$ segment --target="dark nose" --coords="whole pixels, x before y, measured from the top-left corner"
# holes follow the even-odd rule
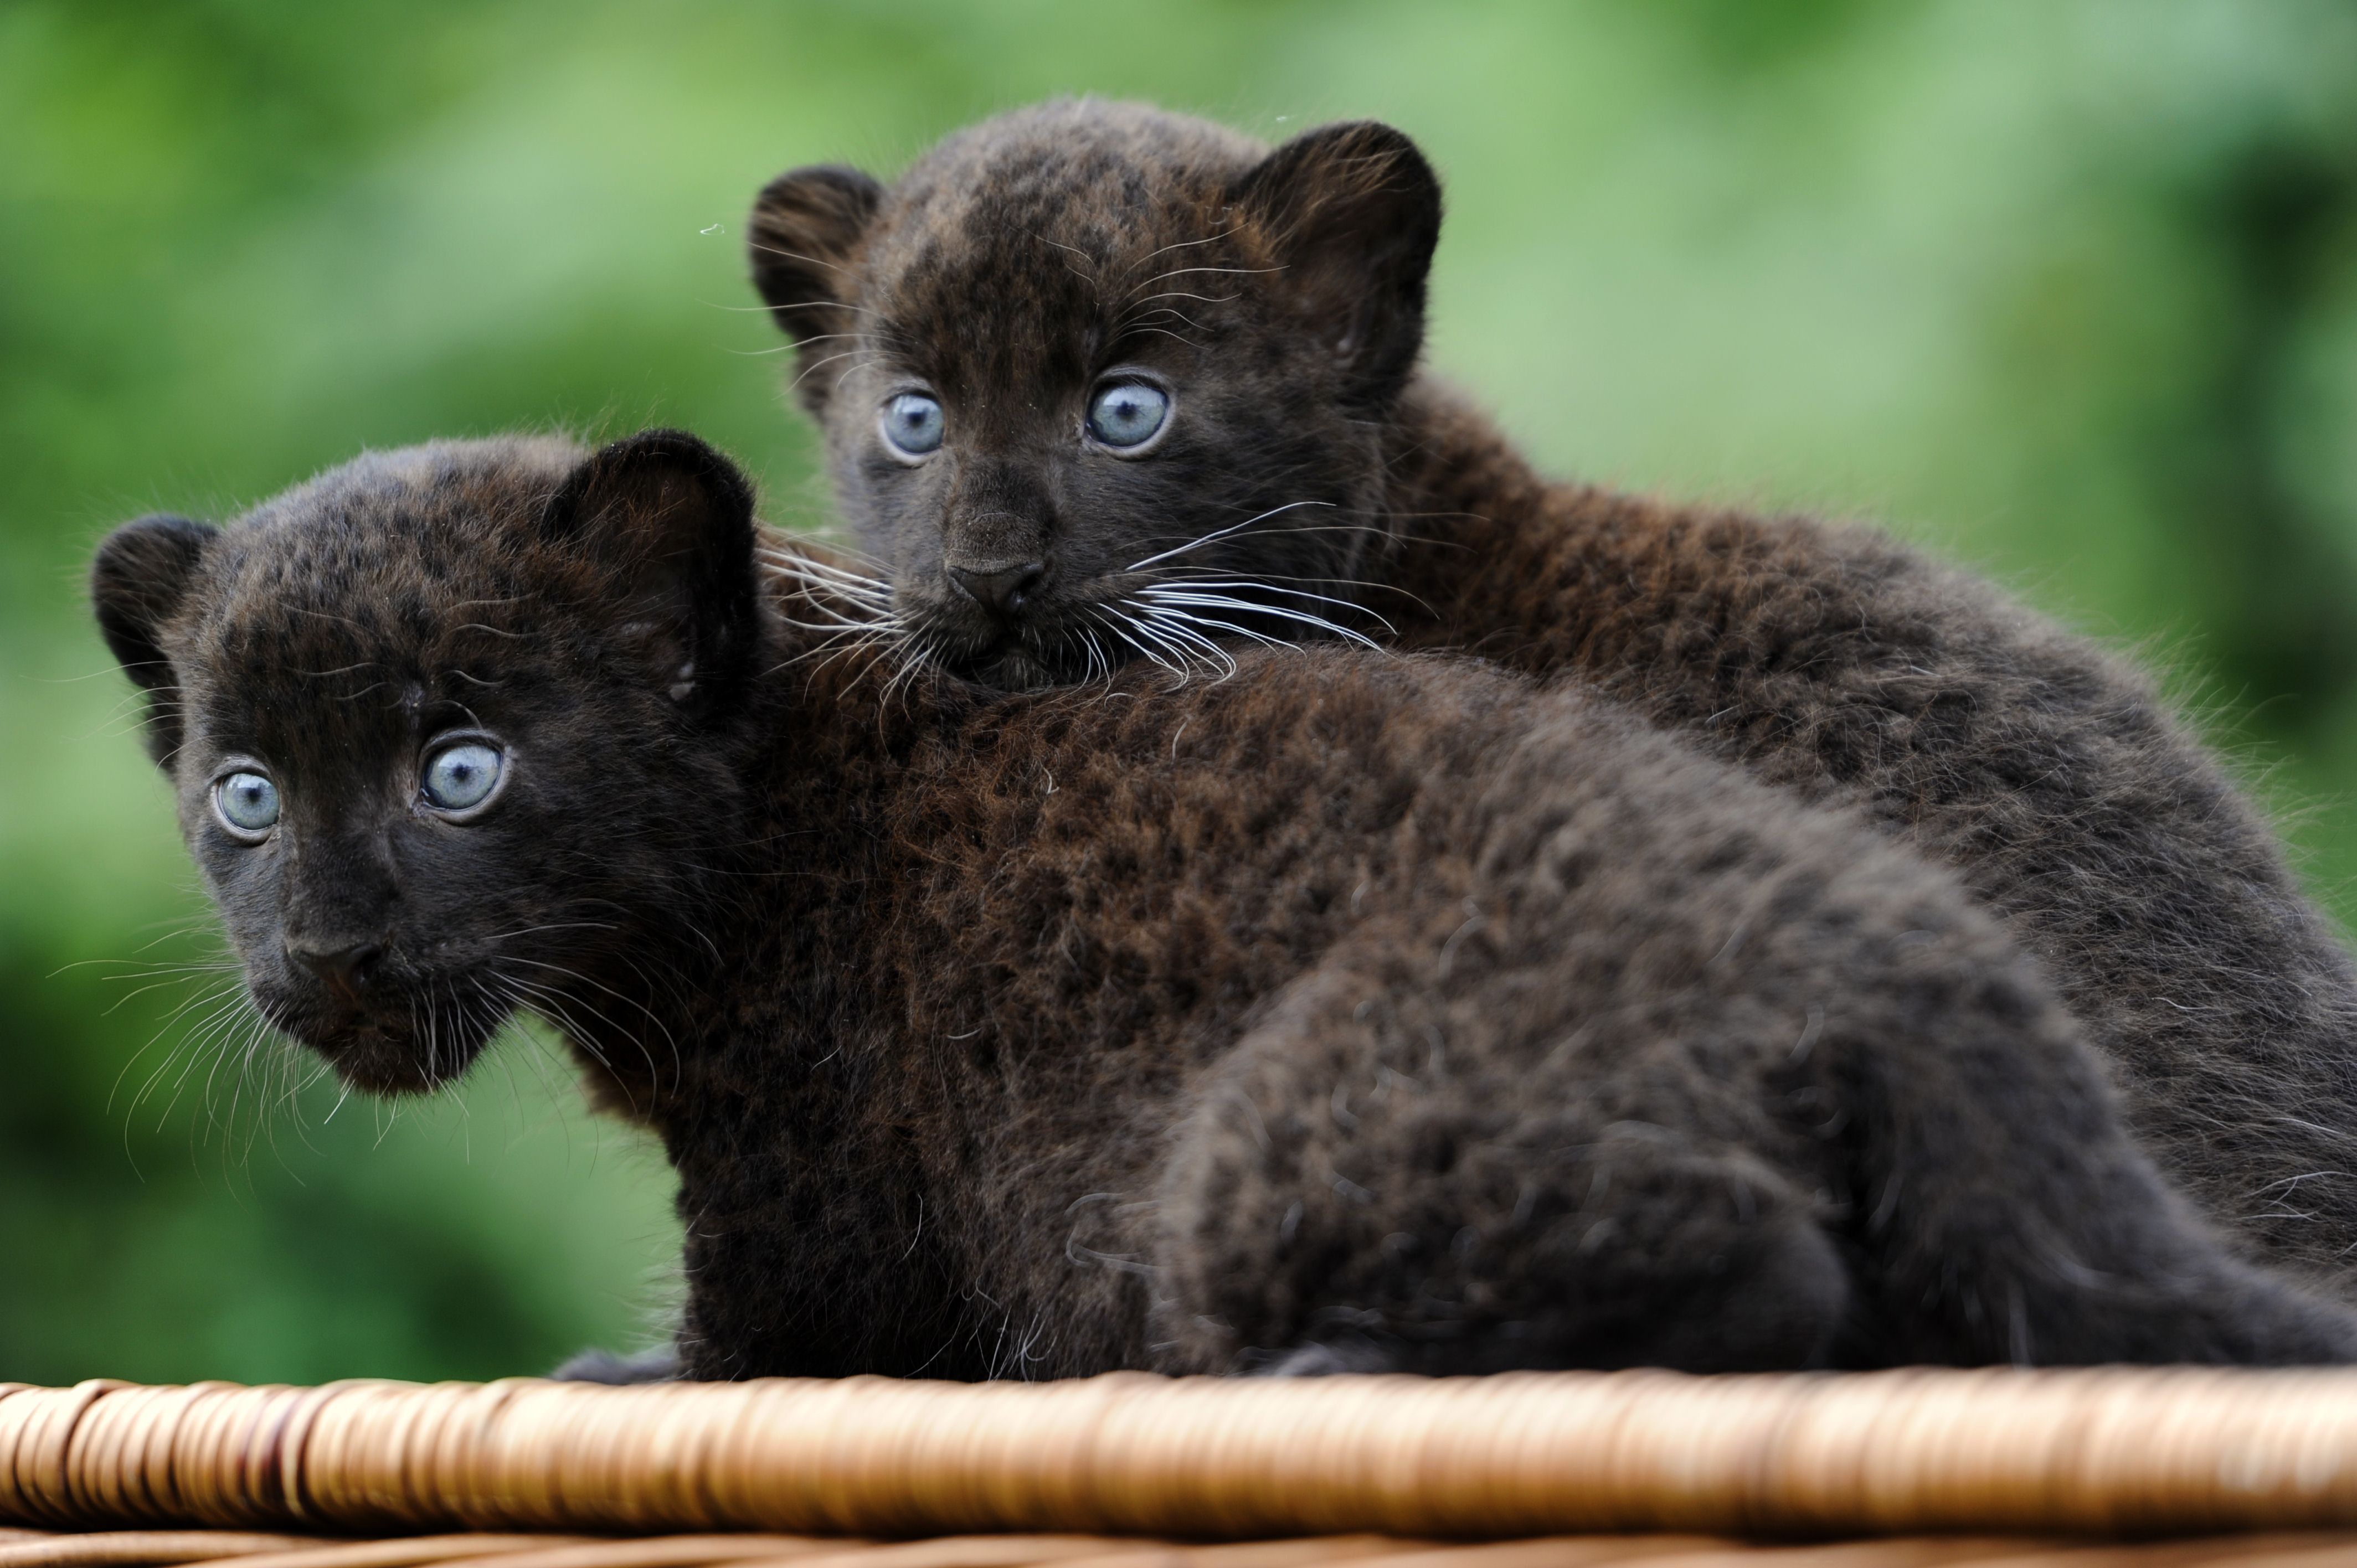
[[[346,945],[315,945],[290,940],[285,948],[290,957],[330,986],[348,996],[355,996],[369,984],[383,958],[383,945],[374,940],[364,940]]]
[[[1044,575],[1044,564],[1034,560],[1012,564],[972,568],[951,564],[946,570],[961,590],[981,606],[1004,617],[1017,613]]]

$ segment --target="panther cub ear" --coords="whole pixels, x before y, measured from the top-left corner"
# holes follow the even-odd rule
[[[1263,232],[1279,271],[1272,285],[1280,295],[1289,295],[1302,317],[1344,367],[1352,403],[1379,411],[1405,386],[1422,345],[1426,280],[1441,222],[1441,191],[1437,174],[1407,135],[1378,122],[1351,122],[1319,127],[1285,143],[1241,178],[1231,198]]]
[[[204,551],[219,532],[212,525],[160,513],[120,525],[102,542],[91,569],[91,596],[102,637],[124,670],[143,690],[146,699],[143,737],[153,759],[167,769],[181,741],[177,675],[160,642],[160,628],[180,607]]]
[[[753,488],[738,469],[713,447],[683,431],[653,430],[612,443],[586,458],[550,500],[540,521],[544,538],[590,561],[610,586],[617,617],[610,630],[618,644],[640,651],[669,698],[694,718],[711,718],[730,706],[749,681],[759,637]]]
[[[811,373],[831,350],[823,346],[834,336],[854,329],[856,313],[848,307],[856,279],[851,263],[882,202],[883,188],[868,175],[842,166],[818,166],[791,170],[772,180],[757,197],[748,229],[752,279],[781,330],[796,344],[802,371],[796,387],[813,415],[822,413],[833,380]]]

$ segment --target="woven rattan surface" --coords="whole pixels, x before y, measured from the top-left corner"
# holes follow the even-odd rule
[[[877,1379],[606,1388],[519,1380],[490,1384],[0,1388],[0,1566],[250,1559],[274,1568],[399,1568],[497,1558],[500,1568],[687,1568],[794,1559],[798,1568],[1022,1568],[1049,1562],[1114,1568],[1286,1568],[1387,1557],[1389,1568],[1538,1568],[1648,1558],[1846,1563],[2054,1562],[2357,1562],[2357,1371],[1948,1371],[1710,1379],[1656,1373],[1515,1375],[1488,1379],[1167,1380],[1132,1374],[1053,1384],[932,1384]],[[316,1537],[453,1530],[517,1531],[322,1545]],[[2091,1537],[2173,1538],[2092,1555]],[[1837,1535],[1886,1538],[1835,1547],[1760,1544]],[[1943,1530],[2014,1540],[1908,1540]]]
[[[959,1536],[886,1544],[807,1537],[655,1537],[541,1551],[545,1542],[574,1542],[579,1538],[451,1535],[335,1544],[222,1531],[129,1531],[0,1538],[0,1568],[128,1568],[191,1563],[220,1568],[548,1568],[562,1563],[591,1568],[1605,1568],[1620,1563],[1662,1568],[2146,1568],[2216,1564],[2244,1568],[2319,1568],[2357,1561],[2357,1535],[2259,1534],[2125,1544],[2041,1541],[2020,1537],[1912,1537],[1835,1542],[1768,1544],[1675,1534],[1566,1536],[1456,1546],[1354,1535],[1206,1545],[1089,1536]]]

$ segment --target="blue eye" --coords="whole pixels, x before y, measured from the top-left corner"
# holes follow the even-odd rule
[[[480,804],[490,795],[500,780],[503,766],[502,755],[496,747],[479,742],[464,742],[436,752],[426,764],[421,787],[428,805],[446,811],[462,811]]]
[[[1096,396],[1088,413],[1088,429],[1096,440],[1108,446],[1120,448],[1138,446],[1152,438],[1164,425],[1169,410],[1169,397],[1155,386],[1140,382],[1125,382],[1106,388]]]
[[[904,456],[920,456],[931,453],[942,445],[946,420],[941,404],[932,397],[920,393],[902,393],[889,400],[882,413],[882,433],[888,444]]]
[[[214,787],[214,803],[218,815],[233,831],[242,834],[260,834],[275,824],[280,815],[279,793],[271,780],[259,773],[240,771],[220,779]]]

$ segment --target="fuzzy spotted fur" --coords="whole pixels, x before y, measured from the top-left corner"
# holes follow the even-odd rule
[[[1466,402],[1414,371],[1441,197],[1436,177],[1406,136],[1375,124],[1327,126],[1272,149],[1213,125],[1135,106],[1079,101],[1025,110],[956,134],[888,188],[847,168],[793,170],[761,193],[750,230],[754,281],[801,351],[797,391],[823,429],[838,497],[861,544],[891,582],[890,631],[941,665],[1013,689],[1094,678],[1106,664],[1143,659],[1218,668],[1217,642],[1310,636],[1315,618],[1404,650],[1467,649],[1560,687],[1597,693],[1802,800],[1846,807],[1953,873],[2048,973],[2118,1080],[2136,1135],[2217,1221],[2276,1261],[2357,1289],[2357,977],[2340,935],[2298,886],[2267,823],[2137,671],[1978,582],[1867,531],[1658,502],[1542,478]],[[1090,438],[1086,410],[1099,390],[1140,380],[1169,394],[1168,429],[1137,456]],[[877,411],[910,389],[939,397],[947,419],[941,450],[912,465],[884,449]],[[1019,602],[987,603],[959,588],[958,571],[999,572],[1035,565]]]
[[[361,458],[218,530],[172,518],[129,523],[102,548],[93,582],[101,625],[150,698],[149,735],[259,1006],[362,1088],[423,1092],[465,1070],[511,1011],[535,1011],[565,1031],[609,1103],[655,1130],[677,1170],[689,1293],[679,1349],[690,1375],[1064,1375],[1135,1366],[1184,1371],[1669,1365],[1702,1369],[1946,1361],[2340,1361],[2357,1350],[2352,1315],[2236,1260],[2169,1190],[2122,1127],[2097,1057],[2033,962],[1949,874],[1866,831],[1851,811],[1805,807],[1610,702],[1459,660],[1327,649],[1238,658],[1232,679],[1182,685],[1142,663],[1092,687],[1001,696],[828,628],[860,618],[840,568],[758,532],[742,477],[692,437],[658,432],[587,454],[552,440],[447,444]],[[420,777],[453,735],[502,753],[499,791],[471,815],[436,809]],[[232,769],[268,776],[283,805],[266,832],[231,832],[212,791]],[[606,1359],[582,1371],[627,1378],[656,1369]],[[317,953],[373,954],[317,973]]]

